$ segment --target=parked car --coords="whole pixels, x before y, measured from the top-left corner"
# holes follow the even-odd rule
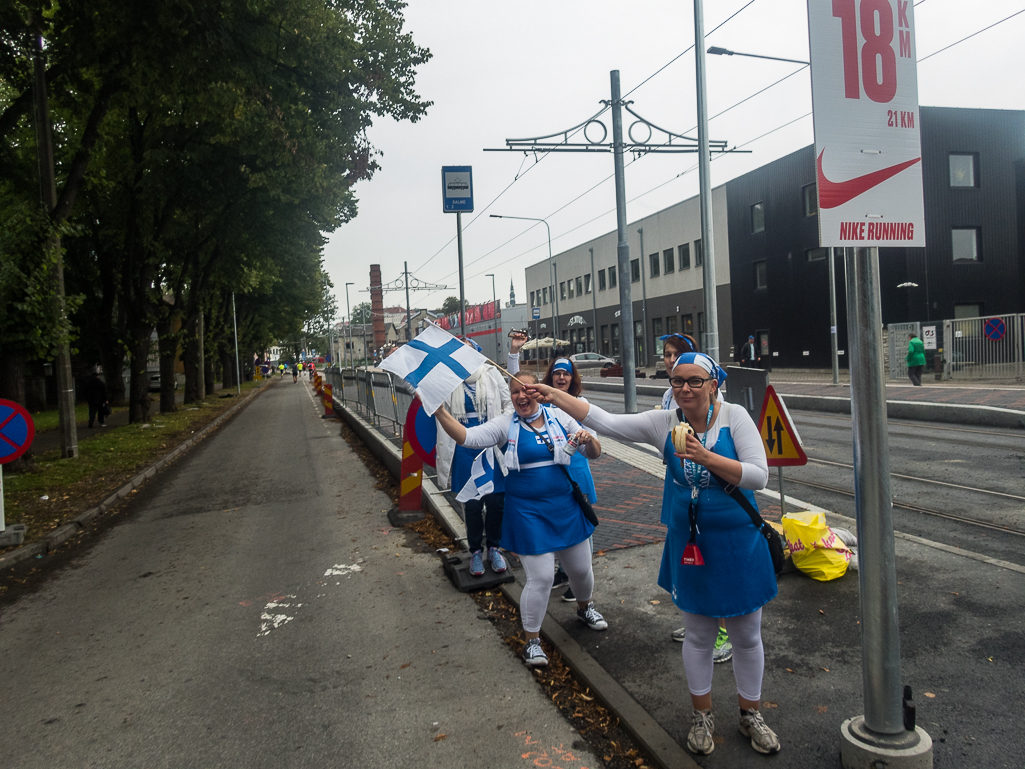
[[[568,356],[570,360],[574,363],[578,370],[592,369],[597,368],[599,369],[610,368],[618,364],[618,360],[613,358],[604,356],[597,353],[589,352],[579,353]]]
[[[150,392],[159,392],[161,388],[161,377],[159,371],[149,371],[148,374],[149,387],[148,388]],[[176,376],[174,379],[174,389],[178,390],[178,380]]]

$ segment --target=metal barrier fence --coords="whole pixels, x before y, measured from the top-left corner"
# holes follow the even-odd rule
[[[413,398],[414,392],[405,381],[383,370],[358,368],[329,368],[324,373],[326,380],[332,384],[336,398],[347,406],[354,407],[364,415],[369,417],[376,426],[380,426],[383,420],[391,422],[396,435],[404,423],[406,414]]]
[[[1023,362],[1025,350],[1025,314],[1004,315],[943,321],[943,378],[957,380],[990,379],[1021,379],[1025,373]]]
[[[910,335],[915,334],[921,337],[921,324],[916,322],[892,324],[887,325],[887,344],[888,374],[890,380],[906,380],[908,376],[906,357]]]

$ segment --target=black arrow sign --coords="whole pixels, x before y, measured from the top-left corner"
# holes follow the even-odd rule
[[[773,433],[772,420],[772,416],[766,416],[766,426],[767,430],[766,437],[766,443],[770,454],[775,453],[775,449],[776,441],[773,440],[772,433]],[[780,429],[777,423],[776,434],[777,432],[777,442],[779,439],[779,431]]]
[[[782,425],[781,419],[777,418],[776,423],[774,430],[776,435],[776,442],[779,447],[779,454],[783,455],[782,435],[784,431]]]

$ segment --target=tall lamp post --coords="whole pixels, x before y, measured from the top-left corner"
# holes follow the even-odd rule
[[[349,298],[349,286],[354,285],[354,282],[347,282],[345,285],[347,308],[347,332],[348,330],[347,350],[349,354],[349,367],[353,368],[351,335],[352,319]]]
[[[493,319],[496,336],[496,357],[500,357],[501,353],[501,341],[500,336],[498,333],[498,314],[496,305],[497,303],[497,299],[495,287],[495,278],[494,274],[486,274],[485,277],[489,277],[492,279],[493,297]]]
[[[535,218],[490,214],[491,218],[524,220],[544,223],[548,232],[548,254],[550,289],[552,293],[552,314],[553,340],[556,338],[555,331],[558,327],[556,322],[555,281],[553,267],[550,228],[546,220],[542,218]]]
[[[835,280],[835,261],[837,254],[835,249],[828,248],[828,267],[830,319],[831,355],[832,381],[834,385],[839,384],[838,343]],[[708,48],[707,53],[714,55],[739,56],[777,61],[810,66],[810,62],[785,58],[738,52],[724,48],[715,46]]]

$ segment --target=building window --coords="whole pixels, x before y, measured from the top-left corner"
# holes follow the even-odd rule
[[[751,233],[758,233],[763,232],[765,228],[764,221],[764,209],[763,202],[757,202],[751,206]]]
[[[620,329],[619,324],[612,324],[612,356],[616,356],[620,354]]]
[[[592,275],[589,273],[584,276],[584,290],[586,294],[592,293]]]
[[[682,316],[683,324],[683,333],[693,336],[694,332],[694,319],[693,314],[686,314]]]
[[[530,295],[530,306],[532,307],[536,306],[535,303],[535,292],[531,290]]]
[[[658,253],[649,254],[650,273],[650,277],[654,278],[660,276],[660,258]]]
[[[817,191],[817,185],[813,183],[802,188],[804,215],[808,217],[818,214]]]
[[[639,258],[637,259],[633,259],[630,264],[631,270],[631,282],[639,282],[641,273],[640,272],[640,262]]]
[[[564,301],[567,297],[566,283],[561,281],[559,285],[560,297]]]
[[[579,276],[575,278],[576,294],[578,296],[582,296],[584,292],[583,291],[583,278]]]
[[[549,287],[543,287],[542,292],[542,304],[548,305],[548,299]]]
[[[608,332],[608,325],[602,325],[600,331],[601,354],[608,356],[611,354]],[[600,274],[604,274],[603,270]]]
[[[663,323],[662,318],[652,318],[652,329],[655,342],[655,356],[662,356],[662,342],[660,338],[663,334]]]
[[[698,267],[702,266],[703,260],[703,248],[701,239],[697,239],[694,244],[694,266]]]
[[[808,249],[805,252],[807,261],[810,262],[824,260],[828,257],[829,248],[821,247],[820,248]]]
[[[606,275],[605,270],[598,270],[598,290],[602,291],[606,290]]]
[[[609,287],[614,289],[617,285],[617,271],[618,267],[609,267],[608,270]]]
[[[977,187],[977,155],[973,153],[951,153],[949,159],[950,187],[972,188]]]
[[[673,334],[677,333],[677,319],[675,315],[666,318],[666,334]]]
[[[767,288],[767,268],[765,259],[753,263],[754,273],[754,286],[755,290],[763,290]]]
[[[678,246],[679,266],[680,270],[690,269],[691,265],[690,248],[690,244],[688,243]]]
[[[983,308],[982,304],[955,304],[954,309],[954,319],[981,318],[983,313]]]
[[[575,296],[574,287],[574,283],[571,278],[568,282],[568,294],[569,298],[573,298]],[[562,298],[566,299],[564,291]]]
[[[982,260],[979,247],[979,228],[952,228],[952,246],[953,262],[977,262]]]
[[[663,260],[664,274],[669,274],[675,272],[675,255],[674,250],[670,248],[663,251]]]

